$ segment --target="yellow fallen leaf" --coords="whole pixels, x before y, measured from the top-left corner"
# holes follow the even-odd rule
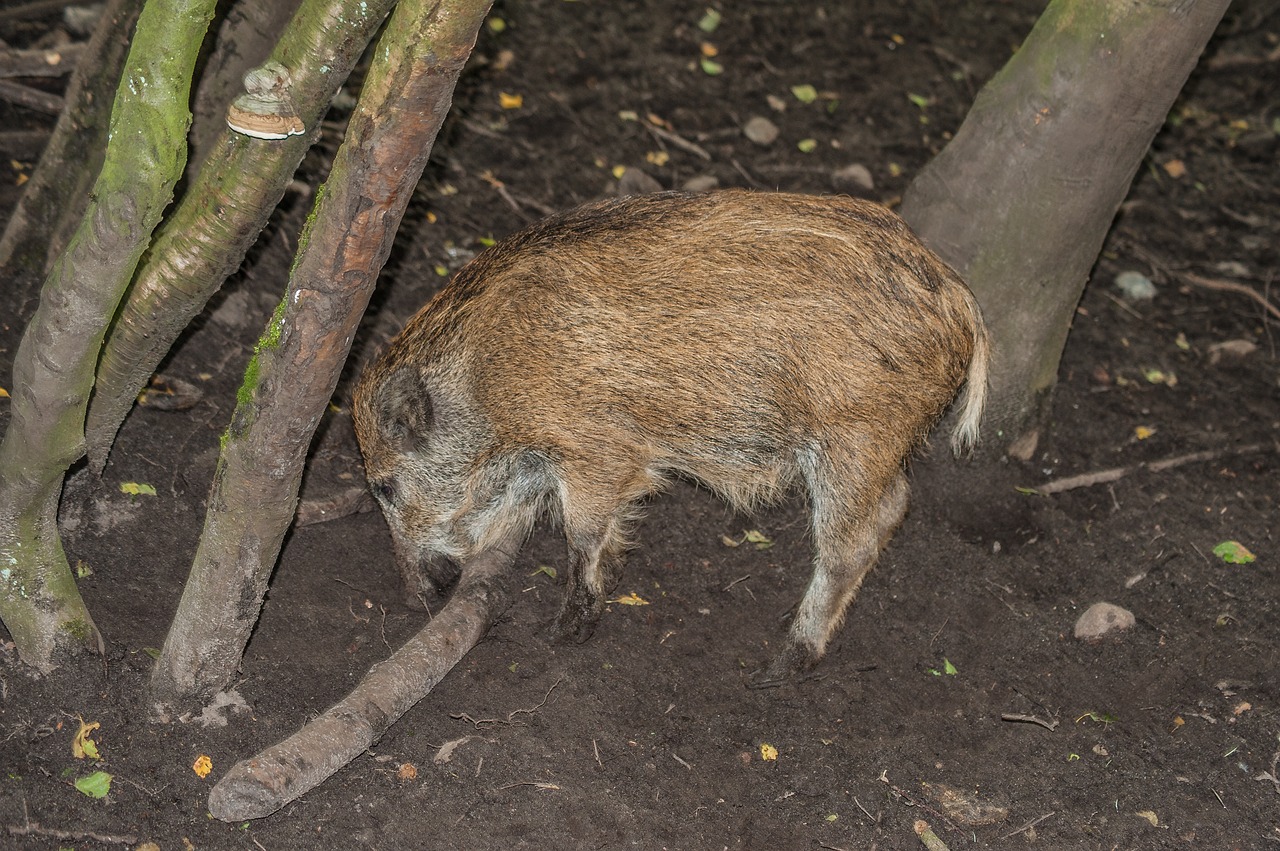
[[[212,765],[211,758],[206,755],[202,754],[197,757],[192,766],[192,770],[201,778],[208,776],[212,769]]]
[[[638,596],[634,591],[629,594],[612,599],[606,601],[609,603],[616,603],[624,605],[630,605],[634,606],[649,605],[649,602]]]
[[[155,496],[157,495],[155,488],[149,484],[132,482],[122,482],[120,485],[120,491],[125,494],[136,496],[142,495]]]
[[[499,92],[499,102],[502,109],[517,109],[522,107],[523,103],[523,96],[519,94],[511,94],[504,92]]]
[[[646,161],[652,164],[660,167],[666,165],[670,158],[669,154],[665,151],[654,151],[646,153]]]
[[[9,398],[9,393],[2,387],[0,387],[0,398]]]
[[[81,716],[77,716],[81,724],[72,744],[72,752],[74,757],[78,759],[90,758],[95,759],[100,758],[96,743],[89,737],[92,732],[100,727],[100,722],[85,722]]]
[[[766,743],[762,743],[760,746],[760,752],[762,760],[769,761],[775,761],[778,757],[778,751],[773,745]]]
[[[617,165],[612,168],[611,172],[615,179],[620,179],[624,175],[626,171],[626,167],[622,165]]]
[[[1134,814],[1146,820],[1154,827],[1159,827],[1159,820],[1157,814],[1152,811],[1148,810],[1146,811],[1139,811]]]
[[[1155,429],[1145,426],[1137,426],[1134,430],[1135,435],[1138,440],[1144,440],[1150,437],[1156,433]]]

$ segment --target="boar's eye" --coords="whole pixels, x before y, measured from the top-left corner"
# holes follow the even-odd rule
[[[373,482],[371,489],[377,497],[386,502],[391,503],[395,503],[396,491],[394,484],[390,481]]]

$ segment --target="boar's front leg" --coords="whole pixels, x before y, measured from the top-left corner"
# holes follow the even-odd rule
[[[826,457],[811,456],[800,463],[810,498],[815,549],[814,572],[784,646],[766,668],[753,674],[749,685],[758,688],[776,686],[793,675],[811,667],[823,656],[829,639],[838,628],[851,601],[885,545],[904,518],[910,488],[900,465],[869,472],[852,457],[841,458],[837,451]]]

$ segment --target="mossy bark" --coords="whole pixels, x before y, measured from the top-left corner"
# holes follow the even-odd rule
[[[1118,0],[1053,0],[1016,54],[982,90],[955,137],[912,183],[900,212],[926,242],[964,276],[979,299],[993,340],[992,386],[983,427],[983,451],[1029,459],[1046,424],[1058,364],[1075,309],[1110,224],[1146,152],[1228,4],[1228,0],[1194,0],[1173,4],[1135,4]]]
[[[264,142],[222,127],[196,179],[161,228],[117,318],[103,352],[86,427],[88,458],[95,469],[102,470],[117,432],[139,392],[182,331],[241,262],[264,226],[317,133],[322,115],[394,4],[394,0],[305,0],[284,31],[270,58],[290,72],[292,101],[308,132],[282,140]]]
[[[44,284],[39,305],[22,338],[14,363],[12,418],[0,446],[0,596],[0,613],[24,661],[45,672],[56,666],[61,653],[101,648],[101,638],[76,588],[56,529],[56,512],[65,470],[83,455],[85,414],[103,334],[185,165],[190,78],[216,0],[150,0],[141,12],[112,110],[109,141],[84,219]]]
[[[456,81],[472,49],[491,0],[403,0],[387,28],[341,149],[308,225],[282,306],[261,338],[222,449],[198,553],[151,682],[153,713],[166,718],[182,705],[208,698],[233,678],[261,606],[269,576],[294,513],[307,448],[331,396],[379,272],[391,250],[393,238],[449,106]]]

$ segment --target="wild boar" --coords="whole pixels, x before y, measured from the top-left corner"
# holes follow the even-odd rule
[[[705,194],[663,193],[591,203],[541,221],[489,248],[457,273],[364,373],[355,391],[354,420],[371,488],[389,523],[400,568],[414,590],[424,574],[436,585],[447,585],[456,575],[445,559],[460,563],[504,541],[522,541],[538,518],[550,514],[564,529],[568,548],[567,589],[553,629],[562,636],[586,640],[616,582],[640,501],[677,476],[699,481],[739,508],[773,501],[797,484],[808,497],[815,553],[813,574],[782,650],[757,680],[770,684],[819,660],[867,572],[905,514],[909,490],[903,466],[965,384],[951,441],[957,453],[974,445],[986,395],[989,344],[978,306],[960,276],[920,243],[901,219],[879,205],[857,199],[734,191]]]

